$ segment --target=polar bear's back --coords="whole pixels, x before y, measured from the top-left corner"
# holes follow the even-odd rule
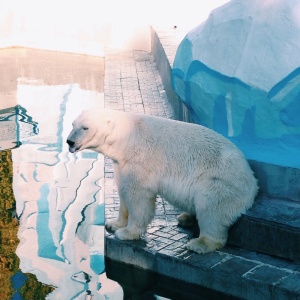
[[[141,147],[145,150],[145,145],[152,143],[152,145],[156,145],[161,151],[158,152],[168,154],[173,158],[171,159],[178,158],[178,155],[193,156],[195,160],[199,160],[203,163],[212,163],[212,161],[216,161],[224,155],[229,159],[232,156],[243,156],[239,149],[230,141],[216,132],[210,129],[200,125],[173,120],[158,117],[142,115],[138,117],[134,120],[135,124],[133,127],[134,133],[131,133],[138,136],[132,140],[137,143],[134,147]]]
[[[146,169],[144,175],[154,181],[159,181],[162,187],[160,192],[164,193],[174,199],[182,197],[190,197],[194,191],[194,187],[198,187],[212,179],[222,181],[224,185],[229,186],[240,196],[244,195],[244,201],[251,203],[257,191],[257,184],[252,171],[240,150],[230,141],[221,135],[208,128],[199,125],[172,120],[157,117],[141,115],[131,118],[135,122],[134,131],[134,139],[135,158]]]
[[[210,129],[200,125],[173,120],[154,116],[108,110],[105,110],[101,113],[115,120],[115,132],[116,136],[114,139],[116,142],[115,148],[123,149],[121,155],[124,159],[137,160],[158,161],[164,165],[177,163],[178,167],[191,169],[202,167],[215,169],[218,165],[222,165],[226,162],[230,162],[231,165],[238,167],[238,165],[245,162],[244,156],[238,148],[230,141],[216,132]]]

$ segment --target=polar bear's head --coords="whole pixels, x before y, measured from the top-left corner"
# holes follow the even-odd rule
[[[73,128],[68,137],[67,142],[69,146],[69,151],[72,153],[86,149],[92,149],[90,150],[100,151],[101,147],[106,142],[106,138],[109,136],[112,131],[113,127],[113,121],[111,117],[104,114],[100,111],[94,109],[82,112],[80,116],[76,118],[72,124]]]

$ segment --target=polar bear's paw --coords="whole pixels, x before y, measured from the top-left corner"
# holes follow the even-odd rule
[[[123,240],[136,240],[140,238],[140,236],[139,232],[135,231],[131,231],[126,228],[119,228],[115,233],[115,235],[118,239]]]
[[[185,228],[188,227],[195,227],[193,226],[197,225],[197,221],[195,216],[185,212],[183,213],[181,213],[177,218],[178,222],[178,226]]]
[[[118,220],[112,220],[114,221],[110,221],[106,222],[105,226],[106,230],[110,232],[114,232],[120,228],[126,227],[127,225],[127,223],[125,222],[121,222]]]
[[[213,241],[210,239],[206,237],[203,237],[199,238],[193,239],[186,245],[187,249],[201,254],[212,252],[223,247],[225,245],[222,243]]]

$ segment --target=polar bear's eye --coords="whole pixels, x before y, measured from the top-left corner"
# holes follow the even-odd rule
[[[83,130],[88,130],[90,128],[86,127],[83,127]]]

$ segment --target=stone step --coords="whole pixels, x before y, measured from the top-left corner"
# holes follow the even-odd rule
[[[300,206],[300,202],[283,199],[268,198],[264,196],[259,196],[254,205],[246,214],[242,216],[234,226],[230,229],[229,234],[228,243],[241,248],[268,254],[298,262],[300,262]]]
[[[114,261],[156,273],[161,275],[220,293],[223,293],[229,297],[221,296],[215,297],[211,294],[207,299],[233,299],[228,296],[240,299],[288,300],[295,299],[300,299],[300,264],[254,252],[229,246],[217,251],[206,254],[199,254],[186,250],[184,246],[192,233],[176,226],[160,227],[148,233],[140,241],[120,241],[110,234],[106,234],[105,253],[106,258]],[[133,277],[137,285],[141,280],[140,276],[126,272],[127,279]],[[150,285],[155,286],[160,280],[158,276]],[[108,272],[108,276],[112,276],[111,279],[120,281],[119,278]],[[165,294],[164,297],[173,299],[170,294]],[[120,284],[129,284],[122,280]],[[180,299],[193,299],[188,297]],[[169,233],[168,237],[162,237]],[[180,234],[181,239],[177,238]]]
[[[240,298],[197,285],[189,283],[154,272],[147,270],[145,270],[135,266],[129,265],[106,258],[105,261],[105,266],[106,274],[108,278],[117,282],[121,285],[124,293],[124,299],[138,300],[161,299],[165,299],[180,300],[184,299],[193,300],[211,300],[215,299],[230,300],[238,300]]]

